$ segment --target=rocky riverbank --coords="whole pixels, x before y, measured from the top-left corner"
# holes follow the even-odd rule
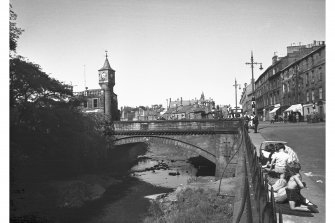
[[[151,205],[149,209],[149,215],[144,220],[145,223],[154,222],[232,222],[233,208],[235,180],[232,178],[224,180],[223,184],[226,185],[222,189],[219,196],[216,186],[220,183],[204,178],[200,178],[202,182],[194,182],[188,185],[178,187],[173,193],[166,193],[149,196],[146,197],[151,200]]]

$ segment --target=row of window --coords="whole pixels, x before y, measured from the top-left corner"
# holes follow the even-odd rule
[[[92,105],[93,108],[98,108],[98,100],[100,99],[96,98],[92,98],[92,103],[93,107]],[[84,105],[83,103],[84,108],[88,108],[88,101],[84,101]]]
[[[316,97],[315,90],[310,90],[312,91],[307,90],[306,93],[306,100],[309,104],[309,102],[314,102],[318,100],[322,100],[323,98],[323,89],[321,86],[318,90],[318,97]],[[278,95],[272,95],[267,97],[267,100],[264,100],[260,99],[257,107],[259,108],[263,106],[263,107],[269,104],[272,105],[273,105],[280,102],[278,98]],[[300,95],[299,93],[299,97],[300,99]]]

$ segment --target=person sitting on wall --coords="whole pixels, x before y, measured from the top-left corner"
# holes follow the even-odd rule
[[[287,198],[291,210],[306,211],[310,211],[314,213],[319,213],[318,209],[317,211],[317,206],[304,197],[300,194],[301,189],[306,188],[306,183],[302,182],[302,178],[300,173],[299,172],[301,168],[300,164],[295,162],[292,162],[287,165],[285,170],[287,175],[290,176],[290,177],[287,184],[286,191]]]
[[[290,147],[285,145],[285,151],[289,156],[288,163],[295,162],[299,163],[299,160],[297,155],[295,151]]]
[[[260,157],[261,162],[262,164],[262,168],[265,168],[270,167],[270,162],[271,164],[273,154],[276,152],[274,144],[270,144],[266,146]]]
[[[283,175],[285,172],[285,168],[290,157],[289,156],[285,151],[285,145],[281,143],[277,143],[275,147],[276,149],[276,153],[273,154],[270,166],[270,171],[272,171],[278,174]]]
[[[280,179],[277,180],[272,186],[273,191],[274,195],[275,202],[280,203],[282,203],[286,201],[287,199],[286,190],[287,186],[287,182],[290,177],[286,174],[282,174],[280,178]],[[269,183],[269,198],[271,195],[271,186]]]

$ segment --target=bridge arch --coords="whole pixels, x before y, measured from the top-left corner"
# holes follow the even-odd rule
[[[151,142],[158,142],[166,144],[175,145],[176,145],[182,148],[193,151],[207,159],[213,163],[216,164],[216,155],[204,149],[190,143],[177,139],[168,137],[152,135],[143,135],[139,136],[129,136],[115,139],[111,142],[115,145],[121,145],[130,143],[143,142],[148,142],[150,138]]]

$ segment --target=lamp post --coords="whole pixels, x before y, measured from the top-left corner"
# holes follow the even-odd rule
[[[241,89],[241,85],[239,83],[238,85],[235,77],[235,84],[233,85],[235,88],[235,114],[237,111],[237,88],[238,86],[240,90]]]
[[[253,51],[251,51],[251,60],[250,64],[249,62],[244,63],[247,65],[251,65],[252,77],[251,83],[252,85],[252,96],[254,99],[254,92],[255,88],[254,90],[255,86],[253,85],[255,85],[254,80],[254,70],[253,72],[254,65],[260,65],[259,69],[261,70],[263,69],[262,64],[262,63],[255,62],[253,56]],[[254,114],[254,111],[253,112]]]

